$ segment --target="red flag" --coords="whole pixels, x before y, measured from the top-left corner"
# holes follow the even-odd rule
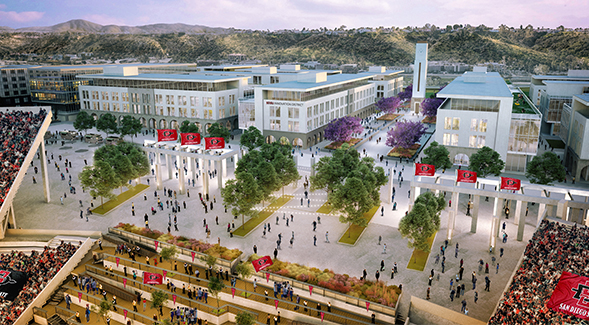
[[[546,305],[548,308],[584,319],[589,319],[589,277],[581,276],[567,272],[563,272],[557,285],[549,301]]]
[[[158,241],[154,241],[155,248],[156,252],[159,244],[159,242]]]
[[[78,292],[79,303],[80,301],[81,303],[82,297],[82,292]]]
[[[275,304],[276,310],[278,307],[278,302],[279,304],[278,300],[275,300]]]
[[[309,290],[311,296],[312,294],[313,286],[309,285]]]
[[[235,288],[231,288],[232,294],[232,298],[234,298],[236,289]]]
[[[321,317],[321,321],[323,322],[324,318],[324,312],[322,312],[320,313]]]
[[[116,266],[118,267],[119,266],[120,258],[118,257],[115,258],[116,262]]]
[[[424,164],[415,163],[415,176],[434,176],[435,174],[435,167],[434,165]]]
[[[273,264],[272,260],[270,256],[265,256],[253,261],[252,262],[256,272],[258,272]]]
[[[124,312],[124,319],[126,320],[128,312],[127,310],[123,310]]]
[[[503,177],[501,177],[501,189],[510,190],[520,190],[521,186],[521,181],[518,179]]]
[[[266,279],[268,283],[269,281],[270,274],[268,273],[266,273]]]
[[[472,171],[464,170],[457,170],[457,182],[474,183],[476,182],[477,178],[477,173]]]
[[[156,273],[144,272],[143,277],[143,284],[162,284],[163,282],[163,278],[161,274]]]
[[[194,262],[195,256],[195,252],[191,252],[192,260],[192,262]]]
[[[167,270],[163,270],[162,273],[164,282],[166,280],[167,272]]]
[[[369,311],[370,302],[367,301],[366,304],[367,311]]]
[[[178,137],[177,134],[177,130],[173,129],[161,129],[163,130],[158,130],[158,141],[176,141]]]
[[[198,133],[181,133],[181,145],[197,145],[201,143],[201,135]]]
[[[225,141],[223,137],[205,137],[205,150],[214,149],[223,149],[225,146]]]
[[[174,305],[175,305],[177,297],[176,295],[172,295]]]
[[[125,288],[126,288],[127,279],[125,278],[123,278],[124,289]]]

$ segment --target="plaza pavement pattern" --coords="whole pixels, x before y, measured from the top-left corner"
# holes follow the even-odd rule
[[[380,192],[385,211],[384,216],[378,211],[354,247],[335,243],[348,226],[340,223],[337,216],[322,215],[316,232],[312,232],[312,222],[317,219],[317,210],[327,200],[325,191],[309,192],[310,208],[305,201],[301,207],[300,200],[304,195],[303,182],[285,187],[285,194],[295,195],[294,199],[267,219],[266,223],[271,223],[271,232],[263,239],[261,226],[244,238],[229,238],[227,223],[235,222],[235,228],[241,226],[241,217],[234,219],[229,210],[225,214],[216,179],[210,182],[210,199],[216,198],[214,209],[205,214],[197,195],[202,189],[198,181],[195,187],[189,186],[190,195],[177,195],[180,206],[185,201],[188,207],[177,214],[179,230],[171,233],[206,240],[203,218],[207,220],[212,232],[210,242],[216,243],[219,237],[222,246],[240,249],[249,255],[256,244],[260,255],[272,255],[280,232],[284,240],[278,255],[279,259],[325,269],[331,269],[338,273],[360,277],[363,269],[367,269],[369,280],[380,267],[381,260],[385,260],[385,269],[380,278],[390,284],[403,285],[404,294],[399,311],[402,316],[407,317],[411,295],[425,299],[428,279],[432,268],[440,281],[434,280],[431,287],[431,302],[460,312],[462,299],[466,299],[470,316],[485,321],[489,319],[528,241],[532,236],[537,219],[537,205],[530,205],[523,241],[516,241],[517,228],[512,219],[507,220],[506,229],[509,239],[505,244],[499,240],[495,255],[501,266],[497,275],[492,265],[489,277],[491,281],[490,292],[484,291],[484,272],[479,275],[478,262],[481,258],[491,266],[491,256],[488,250],[489,235],[492,213],[492,199],[488,203],[481,197],[477,234],[470,233],[470,218],[465,213],[468,196],[461,195],[454,237],[447,249],[445,273],[441,274],[441,266],[434,264],[435,256],[444,242],[447,231],[447,211],[442,211],[441,228],[437,235],[424,272],[406,269],[412,250],[407,247],[407,240],[402,238],[397,227],[408,206],[408,193],[413,173],[412,163],[397,164],[397,172],[404,167],[402,188],[395,177],[397,211],[392,211],[392,204],[388,203],[386,184]],[[151,187],[146,191],[147,200],[140,194],[106,215],[91,215],[88,220],[80,218],[80,210],[89,208],[91,196],[83,192],[77,176],[84,166],[84,158],[91,164],[93,153],[98,147],[78,141],[61,146],[60,142],[46,147],[51,162],[48,166],[51,192],[51,203],[44,202],[40,173],[36,178],[39,184],[31,184],[34,171],[31,166],[14,201],[17,224],[20,228],[52,229],[99,230],[103,232],[121,222],[143,225],[143,215],[148,213],[150,228],[166,231],[170,209],[165,209],[152,216],[150,209],[158,203],[154,196],[155,178],[149,174]],[[368,156],[384,155],[391,149],[385,145],[386,129],[372,134],[374,139],[361,145],[357,151],[366,150]],[[460,258],[464,258],[466,294],[451,302],[449,296],[450,279],[457,276]],[[304,149],[302,158],[297,150],[302,180],[310,175],[311,149]],[[472,271],[477,271],[478,304],[474,303],[474,292],[470,278]],[[74,130],[72,123],[54,123],[48,129],[53,132],[66,129]],[[163,186],[178,191],[178,179],[168,179],[164,171]],[[69,174],[78,192],[70,196],[68,183]],[[67,179],[62,181],[54,165],[56,160]],[[233,177],[234,165],[228,161],[227,179]],[[390,280],[390,271],[396,261],[399,272]],[[144,139],[155,139],[151,135],[135,137],[134,142],[142,143]],[[283,217],[294,214],[294,221],[287,227]],[[65,158],[72,160],[72,168],[65,174]],[[379,235],[387,246],[386,255],[378,243]],[[234,148],[238,148],[239,136],[228,143]],[[454,258],[454,246],[458,242],[460,246],[458,258]],[[288,242],[294,230],[294,246],[290,248]],[[389,160],[388,168],[394,168],[397,159]],[[415,120],[422,118],[406,114],[404,118]],[[373,127],[382,126],[381,120],[370,123]],[[329,231],[330,244],[325,242],[325,231]],[[135,205],[135,216],[130,215],[132,201]],[[317,235],[317,247],[313,247],[313,235]],[[500,258],[499,250],[503,246],[506,254]],[[158,193],[165,204],[166,199],[160,189]],[[67,196],[61,206],[60,198],[65,192]],[[330,153],[320,151],[317,156],[321,157]],[[215,216],[219,216],[219,226],[215,225]],[[34,166],[39,167],[39,160],[34,158]],[[378,162],[377,166],[387,167],[385,163]],[[381,142],[376,144],[377,137],[383,138]],[[140,180],[146,184],[146,176]],[[276,226],[276,215],[280,220]],[[99,198],[93,204],[100,204]],[[82,209],[79,204],[80,199],[83,203]],[[452,169],[445,173],[455,173]]]

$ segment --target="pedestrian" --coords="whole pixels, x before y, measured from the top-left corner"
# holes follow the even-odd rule
[[[380,275],[380,273],[378,269],[375,274],[376,281],[378,282]]]
[[[450,293],[450,298],[453,303],[453,300],[455,295],[455,291],[453,288]]]
[[[426,300],[430,300],[430,289],[431,291],[430,287],[428,287],[426,293]]]
[[[464,312],[466,308],[466,304],[467,306],[466,300],[463,299],[462,301],[462,305],[461,312]]]
[[[316,243],[317,240],[316,235],[313,236],[314,246],[317,246]]]
[[[257,247],[255,244],[253,247],[254,254],[257,254]]]
[[[383,246],[383,253],[381,254],[386,254],[386,246],[387,248],[386,243],[384,243]]]
[[[497,263],[496,268],[496,274],[498,274],[499,267],[499,263]]]
[[[274,259],[277,259],[278,252],[277,248],[275,248],[274,253]]]
[[[502,257],[504,253],[504,248],[500,248],[500,257]]]
[[[381,207],[381,216],[384,216],[384,207]]]
[[[381,244],[382,236],[379,235],[378,240],[378,245],[380,245]]]
[[[478,299],[478,291],[475,291],[474,298],[474,302],[477,303]]]
[[[328,230],[325,234],[326,242],[327,243],[329,243],[328,234]]]

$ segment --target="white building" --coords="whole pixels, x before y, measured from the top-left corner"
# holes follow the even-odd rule
[[[428,46],[427,42],[418,42],[416,45],[416,50],[414,66],[413,87],[412,93],[411,106],[412,110],[416,113],[420,113],[420,103],[425,99],[426,89],[427,76],[428,64]]]
[[[529,101],[525,95],[520,93],[518,89],[510,89],[498,73],[492,72],[486,72],[486,68],[475,68],[473,72],[467,72],[453,81],[436,95],[446,99],[438,110],[435,139],[439,143],[447,146],[454,163],[458,165],[468,165],[470,156],[483,146],[487,146],[497,151],[506,163],[505,171],[524,172],[526,164],[537,151],[541,115]]]
[[[561,121],[560,136],[566,144],[565,154],[566,153],[565,165],[572,176],[577,180],[589,180],[589,94],[573,95],[573,100],[571,104],[564,104]]]

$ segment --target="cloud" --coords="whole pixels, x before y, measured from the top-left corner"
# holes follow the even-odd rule
[[[44,16],[45,12],[31,11],[20,12],[10,11],[0,11],[0,20],[5,21],[17,22],[19,23],[36,21],[40,19]]]

